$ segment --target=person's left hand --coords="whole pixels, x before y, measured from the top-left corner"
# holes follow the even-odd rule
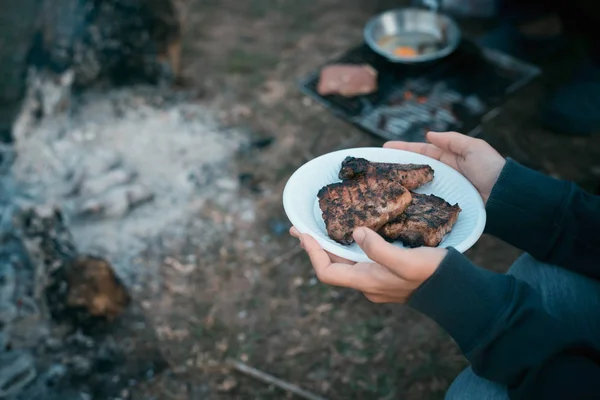
[[[374,263],[354,263],[331,254],[322,249],[316,240],[309,235],[301,233],[293,226],[289,233],[300,240],[302,246],[309,256],[314,269],[319,280],[325,284],[356,289],[360,291],[371,301],[377,303],[406,303],[414,291],[434,273],[447,253],[447,249],[424,247],[413,249],[404,249],[393,246],[372,230],[365,228],[357,228],[352,237]]]

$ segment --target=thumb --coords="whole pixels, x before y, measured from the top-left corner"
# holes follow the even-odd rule
[[[426,138],[429,142],[442,150],[450,152],[464,157],[473,147],[476,142],[477,144],[477,139],[471,137],[457,132],[427,132]]]
[[[377,263],[387,267],[392,267],[397,265],[402,262],[402,259],[405,255],[406,251],[391,244],[384,240],[382,237],[372,230],[367,228],[362,227],[354,230],[353,237],[357,244],[366,254],[370,259]]]

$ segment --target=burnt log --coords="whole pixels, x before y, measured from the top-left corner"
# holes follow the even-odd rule
[[[169,81],[178,74],[182,25],[181,13],[175,0],[44,0],[39,19],[39,27],[30,55],[30,60],[33,65],[61,73],[69,69],[75,72],[74,87],[86,87],[104,78],[116,83],[127,83],[139,80],[154,83]]]
[[[79,254],[60,211],[52,207],[34,207],[15,212],[11,222],[12,229],[0,229],[0,398],[7,394],[14,400],[65,400],[86,398],[93,399],[125,398],[131,387],[139,382],[149,381],[168,366],[160,350],[158,340],[141,307],[129,300],[129,296],[108,263],[101,258]]]
[[[67,319],[80,326],[95,325],[96,322],[111,322],[124,311],[130,303],[130,297],[109,263],[102,258],[86,255],[82,255],[64,262],[62,266],[54,271],[50,277],[50,283],[45,290],[46,301],[52,317],[57,320]]]
[[[28,103],[37,99],[22,101],[32,95],[27,92],[39,92],[39,80],[46,81],[51,86],[83,88],[105,82],[113,84],[125,84],[141,82],[154,84],[174,82],[179,75],[183,19],[182,4],[185,0],[21,0],[0,2],[0,116],[0,143],[13,141],[13,125],[24,108],[28,111],[33,106]],[[43,97],[39,100],[44,103],[43,94],[35,93],[34,97]],[[37,71],[31,78],[30,67]],[[40,107],[34,113],[44,114]]]
[[[61,212],[54,207],[38,207],[26,210],[21,213],[17,222],[22,231],[23,240],[35,267],[35,297],[37,301],[43,301],[51,317],[57,321],[66,321],[86,331],[96,328],[98,324],[111,323],[130,304],[131,299],[125,287],[115,273],[110,263],[99,257],[78,253],[72,237],[65,224]]]

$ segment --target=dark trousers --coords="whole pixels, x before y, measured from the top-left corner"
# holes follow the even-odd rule
[[[560,267],[544,264],[534,259],[528,255],[524,255],[511,267],[508,273],[518,279],[526,282],[539,293],[547,312],[563,323],[563,325],[578,335],[582,335],[592,343],[596,349],[600,349],[600,321],[598,317],[598,310],[600,306],[600,282]],[[450,388],[446,396],[446,400],[508,400],[507,388],[497,383],[492,382],[478,376],[469,367],[459,375]]]

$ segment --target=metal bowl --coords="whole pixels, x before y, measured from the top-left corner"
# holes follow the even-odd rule
[[[404,63],[422,63],[440,59],[452,53],[459,45],[461,38],[461,32],[456,22],[448,16],[424,9],[414,8],[405,8],[386,11],[371,18],[364,28],[364,37],[367,44],[372,50],[393,62]],[[415,50],[417,54],[405,55],[394,53],[393,46],[395,44]]]

